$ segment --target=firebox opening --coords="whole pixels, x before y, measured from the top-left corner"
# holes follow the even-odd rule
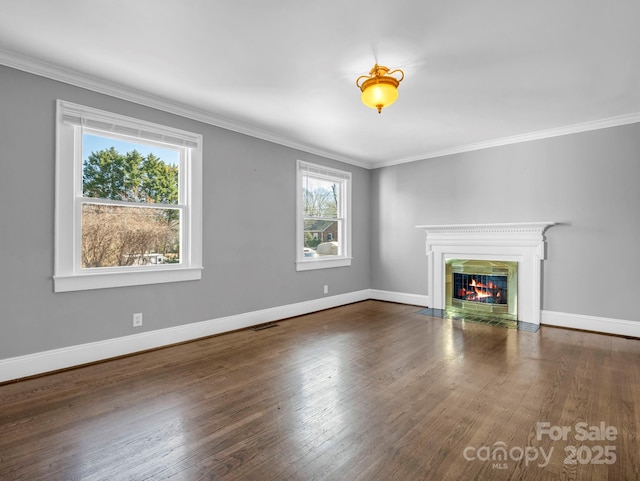
[[[454,315],[469,315],[517,321],[517,262],[513,261],[475,260],[452,259],[446,261],[446,278],[445,303],[447,313]]]
[[[454,285],[453,292],[453,298],[463,300],[486,303],[487,304],[507,304],[507,276],[498,276],[478,274],[473,274],[453,273],[453,281]]]

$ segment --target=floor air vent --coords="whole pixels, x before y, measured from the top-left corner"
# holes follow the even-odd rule
[[[256,331],[258,331],[278,326],[278,324],[274,323],[266,323],[264,324],[258,325],[251,328],[251,330]]]

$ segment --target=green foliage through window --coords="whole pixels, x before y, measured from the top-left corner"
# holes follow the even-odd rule
[[[112,147],[96,152],[92,152],[83,163],[83,196],[88,197],[134,202],[173,204],[178,204],[178,183],[179,173],[178,166],[168,164],[158,157],[151,153],[143,157],[136,149],[123,155]]]
[[[180,208],[160,208],[161,204],[167,206],[179,204],[179,166],[168,163],[152,153],[143,155],[136,148],[122,155],[114,146],[90,153],[83,162],[83,197],[132,203],[131,206],[115,206],[85,203],[82,212],[82,263],[84,268],[124,266],[179,262],[179,240]],[[147,207],[135,207],[145,203]]]

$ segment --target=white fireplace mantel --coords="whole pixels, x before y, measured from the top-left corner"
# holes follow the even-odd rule
[[[425,225],[415,227],[426,231],[426,253],[428,257],[428,292],[433,308],[445,309],[445,262],[450,259],[479,260],[514,261],[518,263],[518,321],[539,324],[541,305],[541,263],[545,256],[545,230],[556,224],[553,222],[530,222],[520,223]]]

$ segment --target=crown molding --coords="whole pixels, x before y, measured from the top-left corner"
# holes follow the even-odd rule
[[[640,122],[640,112],[575,124],[523,134],[496,139],[459,146],[400,159],[382,162],[370,166],[371,169],[385,167],[456,154],[513,144],[555,137],[625,125]]]
[[[0,48],[0,64],[23,71],[68,84],[177,115],[301,151],[366,169],[374,169],[461,153],[559,136],[625,125],[640,122],[640,112],[512,136],[469,144],[398,159],[373,163],[358,161],[333,151],[301,143],[285,136],[186,105],[112,82],[9,51]]]
[[[0,48],[0,64],[26,72],[78,87],[170,113],[280,145],[370,170],[371,165],[343,156],[335,152],[297,142],[290,138],[215,114],[157,96],[110,81],[78,72],[46,62],[5,50]]]

